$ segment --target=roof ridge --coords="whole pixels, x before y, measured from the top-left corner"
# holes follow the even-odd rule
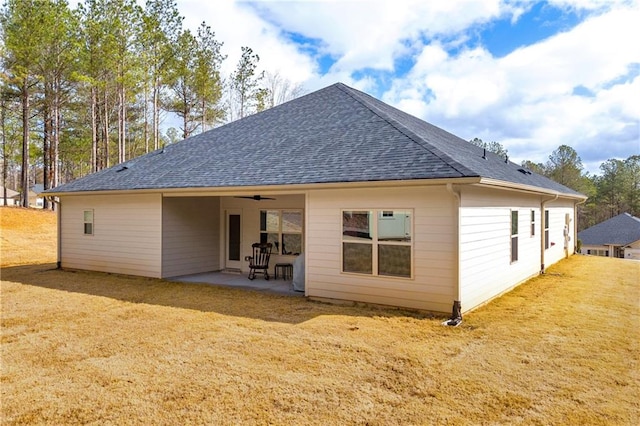
[[[623,214],[628,216],[632,219],[636,221],[640,222],[640,218],[637,217],[627,212],[624,212]]]
[[[372,103],[359,98],[354,94],[362,95],[376,99],[365,93],[352,88],[342,83],[336,83],[335,86],[385,121],[391,126],[414,142],[418,146],[436,156],[462,175],[478,174],[454,159],[450,156],[431,144],[425,141],[421,137],[393,118]],[[429,144],[426,147],[422,142]],[[399,112],[410,115],[399,110]]]

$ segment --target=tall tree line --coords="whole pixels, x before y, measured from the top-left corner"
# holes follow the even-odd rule
[[[66,0],[6,0],[0,12],[0,139],[2,151],[2,186],[12,186],[21,192],[21,206],[29,206],[28,189],[34,182],[42,183],[46,189],[159,148],[168,143],[212,128],[230,120],[250,114],[298,96],[302,90],[285,79],[280,79],[275,86],[267,87],[263,72],[257,72],[260,57],[248,47],[242,47],[242,56],[234,72],[226,78],[220,72],[227,55],[222,54],[223,43],[217,40],[214,32],[204,21],[194,34],[185,28],[175,0],[149,0],[141,7],[136,0],[85,0],[72,10]],[[180,118],[180,135],[174,128],[162,135],[162,122],[168,113]]]
[[[622,213],[627,213],[640,218],[640,155],[633,155],[624,160],[616,159],[609,159],[600,165],[600,174],[596,175],[588,173],[584,168],[581,158],[573,148],[567,145],[561,145],[549,155],[548,160],[544,163],[536,163],[528,160],[522,162],[522,166],[588,196],[588,200],[584,204],[579,206],[578,217],[578,229],[582,230]],[[498,142],[485,143],[481,139],[475,138],[470,142],[502,156],[507,155],[507,149]]]
[[[545,163],[534,163],[527,160],[521,164],[589,197],[585,204],[579,206],[578,229],[582,230],[622,213],[628,213],[640,218],[640,155],[633,155],[624,160],[616,159],[610,159],[600,164],[600,174],[591,174],[585,171],[580,156],[571,146],[561,145],[549,156],[549,160]]]

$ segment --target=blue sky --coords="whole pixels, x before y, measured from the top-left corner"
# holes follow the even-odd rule
[[[312,91],[339,81],[356,88],[466,139],[478,138],[503,143],[513,161],[531,160],[545,163],[553,150],[564,144],[572,146],[579,154],[587,171],[597,174],[600,163],[610,158],[622,159],[640,153],[640,48],[640,1],[552,0],[543,2],[514,0],[412,0],[292,1],[176,0],[187,27],[195,28],[204,20],[215,31],[228,58],[224,66],[229,73],[238,61],[241,46],[249,46],[260,55],[262,70],[279,75]]]

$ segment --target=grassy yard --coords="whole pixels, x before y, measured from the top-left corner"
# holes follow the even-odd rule
[[[508,294],[465,316],[463,324],[455,329],[439,325],[443,319],[408,311],[362,306],[334,306],[305,300],[205,285],[197,285],[97,273],[55,270],[55,216],[49,213],[2,208],[1,353],[1,424],[352,424],[385,425],[402,424],[514,424],[639,425],[640,418],[639,332],[640,328],[640,263],[614,259],[574,256]]]

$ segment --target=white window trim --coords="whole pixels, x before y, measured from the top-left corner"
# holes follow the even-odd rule
[[[519,211],[511,209],[510,212],[510,228],[509,234],[510,232],[510,263],[513,264],[518,262],[519,258],[519,232],[520,228],[519,223],[520,218]],[[513,213],[516,213],[516,227],[517,231],[514,235],[513,230]],[[514,238],[516,241],[516,260],[513,259],[513,252]]]
[[[543,229],[545,241],[545,248],[543,249],[547,250],[551,248],[550,239],[550,224],[549,224],[551,217],[549,209],[545,209],[543,212],[544,216],[544,229]]]
[[[84,209],[83,212],[83,235],[88,236],[93,236],[95,233],[95,214],[94,209]],[[87,212],[91,212],[91,221],[86,221],[85,217]],[[89,233],[86,232],[86,226],[87,224],[91,224],[91,232]]]
[[[532,209],[530,211],[530,237],[535,237],[535,228],[536,224],[535,217],[535,211],[536,210]]]
[[[343,208],[340,213],[340,274],[359,276],[362,277],[370,277],[386,279],[409,280],[413,280],[415,276],[415,250],[414,246],[415,240],[415,213],[413,208]],[[411,250],[411,269],[409,277],[389,275],[380,275],[378,272],[378,252],[376,249],[380,244],[385,245],[409,246]],[[385,219],[384,212],[390,211],[407,211],[411,212],[411,240],[409,243],[396,241],[378,241],[378,222],[377,218],[379,212]],[[372,246],[372,273],[370,274],[355,272],[343,271],[344,261],[344,243],[368,244]],[[371,240],[345,240],[343,233],[343,218],[344,212],[367,212],[371,213],[372,220],[371,231],[373,236]]]
[[[274,255],[289,256],[296,256],[304,252],[304,213],[303,209],[289,209],[267,208],[265,209],[260,209],[260,215],[263,211],[268,212],[273,211],[277,211],[279,216],[278,225],[278,231],[264,231],[261,229],[259,229],[260,234],[278,233],[278,243],[279,245],[277,253],[273,253]],[[294,254],[282,254],[282,244],[283,234],[299,234],[301,237],[301,248],[300,253]],[[301,232],[288,231],[284,232],[282,228],[283,226],[283,214],[283,213],[292,212],[301,214]]]

